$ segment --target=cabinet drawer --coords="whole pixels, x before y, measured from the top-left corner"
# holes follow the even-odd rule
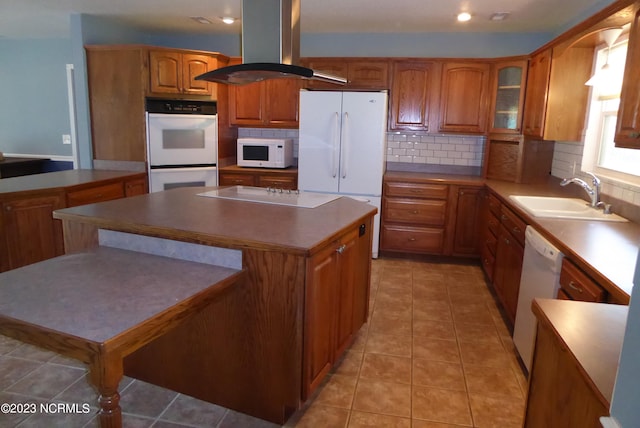
[[[499,200],[495,195],[491,194],[489,194],[488,201],[489,211],[495,215],[495,216],[499,216],[500,214],[500,210],[501,204]]]
[[[385,198],[384,211],[384,217],[386,221],[441,226],[445,225],[446,205],[446,200],[421,200],[401,199]]]
[[[592,280],[571,262],[566,257],[563,261],[560,277],[560,282],[561,290],[567,294],[573,300],[585,301],[592,302],[605,302],[605,290]]]
[[[385,195],[388,196],[411,197],[416,197],[438,199],[446,199],[448,194],[448,185],[415,183],[397,182],[385,182]]]
[[[495,255],[497,246],[497,239],[496,235],[495,235],[489,231],[487,231],[484,238],[484,245],[491,253],[491,254]]]
[[[481,260],[483,269],[489,280],[493,282],[494,272],[495,256],[491,253],[486,245],[481,248]]]
[[[228,174],[219,174],[220,185],[223,186],[243,185],[248,186],[255,186],[255,177],[250,174]]]
[[[287,176],[280,177],[278,176],[271,175],[267,176],[258,176],[258,187],[269,187],[281,189],[286,189],[295,190],[297,187],[297,185],[295,177]]]
[[[444,241],[444,229],[434,228],[419,228],[384,225],[382,232],[382,245],[383,249],[407,252],[442,253]]]
[[[497,236],[499,228],[499,221],[497,217],[491,213],[488,214],[487,222],[487,226],[490,231],[496,236]]]
[[[520,242],[521,245],[524,245],[525,239],[525,234],[526,224],[514,213],[510,209],[503,205],[501,208],[501,212],[500,219],[505,228],[513,235],[516,240]]]
[[[125,197],[123,186],[121,182],[75,191],[69,192],[67,194],[67,206],[70,207],[111,200]]]
[[[557,299],[560,300],[573,300],[562,290],[564,289],[560,288],[557,293]]]

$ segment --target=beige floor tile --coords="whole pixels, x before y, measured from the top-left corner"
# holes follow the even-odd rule
[[[369,324],[364,324],[361,328],[356,334],[356,339],[355,337],[354,342],[349,349],[351,351],[357,351],[362,352],[364,351],[368,335],[369,328]]]
[[[460,342],[461,357],[464,365],[476,365],[494,367],[510,367],[510,359],[508,355],[501,344],[497,344],[488,342]]]
[[[465,365],[464,370],[464,374],[469,392],[471,394],[485,395],[492,396],[524,397],[514,371],[511,367],[489,367],[483,366]]]
[[[445,340],[428,338],[415,335],[413,337],[413,357],[437,361],[442,361],[460,363],[460,357],[458,343],[454,340]]]
[[[304,410],[304,412],[299,415],[294,415],[291,420],[286,423],[284,427],[309,428],[325,427],[328,428],[342,428],[346,427],[350,414],[350,410],[333,407],[320,405],[319,404],[313,403],[310,407]]]
[[[369,353],[365,353],[359,378],[411,384],[411,358],[386,355]]]
[[[434,301],[439,301],[448,302],[448,294],[447,290],[445,286],[440,284],[433,284],[419,283],[414,280],[413,292],[413,299],[415,304],[416,302],[423,303],[428,303]]]
[[[495,325],[491,324],[485,324],[461,322],[456,322],[455,325],[456,334],[459,341],[464,342],[490,342],[500,344],[501,340],[497,332]]]
[[[494,325],[494,320],[485,304],[481,303],[465,303],[461,304],[452,302],[452,309],[453,317],[455,322],[462,322],[483,324]]]
[[[348,426],[350,428],[381,427],[388,428],[411,428],[411,419],[379,414],[352,411]]]
[[[314,401],[315,404],[319,404],[347,409],[351,407],[355,390],[356,384],[359,379],[355,376],[346,376],[337,374],[333,374],[322,387]]]
[[[438,422],[468,426],[472,425],[472,419],[466,392],[414,386],[412,396],[412,417],[415,419],[423,419]]]
[[[412,428],[460,428],[466,425],[457,425],[442,423],[423,420],[417,419],[412,419]]]
[[[393,334],[409,336],[412,334],[412,327],[411,316],[407,317],[375,310],[370,320],[369,332],[373,333],[395,335]]]
[[[472,411],[474,426],[481,428],[513,428],[522,426],[525,406],[524,405],[524,399],[520,398],[506,397],[496,397],[479,394],[469,394],[469,399]]]
[[[378,413],[395,416],[406,417],[411,417],[411,385],[371,380],[360,379],[357,386],[353,407],[354,410],[372,413]]]
[[[465,380],[462,367],[459,363],[453,363],[415,358],[413,360],[412,383],[415,385],[463,391],[466,391]]]
[[[373,353],[391,355],[406,357],[410,357],[412,352],[412,337],[410,336],[391,335],[372,333],[368,338],[365,349],[367,353]]]
[[[361,366],[363,357],[363,352],[350,350],[345,353],[345,354],[337,363],[333,370],[334,373],[337,374],[349,376],[358,376],[360,371]]]
[[[415,319],[413,322],[413,335],[437,339],[450,340],[455,339],[455,331],[453,325],[453,323],[445,321],[439,321],[419,319]]]
[[[419,302],[414,301],[413,306],[413,319],[424,319],[440,321],[452,321],[452,314],[447,300],[434,300],[432,301],[423,302],[417,301]]]

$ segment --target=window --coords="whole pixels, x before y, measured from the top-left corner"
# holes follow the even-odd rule
[[[582,167],[583,171],[593,171],[598,175],[618,181],[626,182],[640,186],[640,150],[617,148],[614,143],[617,115],[620,99],[620,94],[626,57],[627,45],[626,37],[622,36],[622,41],[615,44],[609,49],[602,47],[597,50],[594,70],[598,70],[592,79],[593,83],[591,94],[591,101],[589,110]]]

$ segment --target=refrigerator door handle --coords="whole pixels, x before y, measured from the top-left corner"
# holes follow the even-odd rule
[[[337,159],[338,155],[339,133],[338,135],[339,129],[339,113],[335,111],[335,117],[333,132],[333,141],[332,172],[333,179],[337,176],[338,172],[337,168],[338,166],[338,161]]]
[[[347,175],[347,166],[348,146],[347,148],[348,142],[348,123],[349,117],[348,112],[344,112],[344,118],[342,126],[342,138],[340,164],[341,162],[340,168],[341,174],[343,179],[345,179]]]

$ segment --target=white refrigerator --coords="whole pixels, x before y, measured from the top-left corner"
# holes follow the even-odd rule
[[[378,208],[378,213],[374,219],[373,242],[373,257],[377,257],[379,236],[382,187],[382,180],[385,168],[386,152],[387,92],[361,92],[315,91],[301,90],[300,95],[300,110],[298,164],[299,169],[298,186],[300,190],[313,192],[344,195],[368,202]]]

